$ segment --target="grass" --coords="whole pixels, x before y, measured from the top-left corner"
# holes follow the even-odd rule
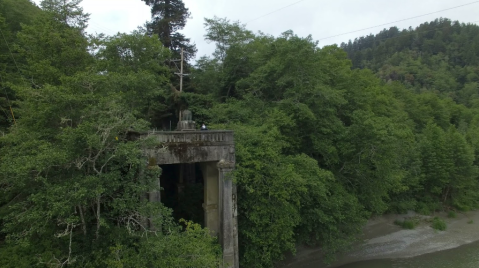
[[[453,211],[449,211],[447,217],[450,218],[456,218],[457,216],[455,212]]]
[[[470,220],[466,223],[471,224],[475,221],[471,220]]]
[[[395,220],[394,223],[395,224],[402,227],[402,228],[407,229],[413,229],[419,224],[419,220],[417,219],[408,219],[406,220],[401,221],[399,220]]]
[[[437,217],[434,217],[433,221],[432,219],[431,227],[436,230],[442,231],[446,230],[447,226],[447,225],[444,220],[441,219]]]

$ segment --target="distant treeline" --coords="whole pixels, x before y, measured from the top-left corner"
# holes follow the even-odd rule
[[[403,31],[394,28],[341,45],[321,48],[311,37],[299,37],[289,30],[277,37],[249,31],[241,23],[219,18],[205,19],[206,39],[217,45],[214,54],[185,67],[191,75],[185,80],[184,91],[179,94],[175,67],[170,60],[175,59],[185,37],[163,32],[162,10],[167,2],[187,13],[181,1],[147,1],[158,20],[142,30],[113,36],[89,36],[84,32],[88,19],[75,1],[44,0],[40,9],[25,1],[1,0],[0,5],[0,27],[8,42],[0,42],[0,108],[2,112],[0,144],[0,267],[218,267],[221,253],[216,241],[198,224],[173,219],[171,209],[147,202],[140,196],[152,188],[161,169],[146,169],[140,150],[161,145],[149,140],[128,142],[125,133],[163,127],[165,122],[176,121],[179,110],[189,108],[196,122],[205,122],[210,129],[231,129],[235,131],[237,160],[235,178],[238,188],[238,208],[241,267],[272,267],[299,244],[322,246],[326,259],[345,249],[357,238],[369,216],[411,210],[426,214],[441,210],[471,210],[479,206],[479,152],[479,27],[442,19]],[[156,228],[152,230],[144,222],[152,222]],[[15,113],[16,124],[10,112],[10,106]]]

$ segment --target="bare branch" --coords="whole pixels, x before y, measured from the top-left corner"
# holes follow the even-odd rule
[[[82,224],[82,229],[85,236],[86,236],[87,233],[86,226],[83,213],[83,209],[81,205],[78,206],[80,212],[80,216]]]
[[[97,225],[96,232],[95,235],[97,240],[99,238],[100,222],[100,207],[101,195],[98,195],[97,200],[96,206],[97,205],[96,211]]]

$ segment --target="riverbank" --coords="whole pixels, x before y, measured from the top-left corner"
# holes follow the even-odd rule
[[[320,248],[299,248],[297,252],[296,256],[290,258],[280,267],[297,268],[304,268],[337,267],[346,264],[361,261],[377,259],[404,258],[408,258],[434,252],[455,248],[472,242],[479,241],[479,211],[474,211],[465,213],[457,213],[456,218],[449,218],[443,213],[434,215],[443,219],[447,224],[447,229],[444,231],[437,231],[430,227],[427,216],[420,216],[413,213],[402,215],[386,215],[370,220],[364,229],[363,242],[350,252],[338,257],[338,261],[329,266],[323,264]],[[421,217],[420,223],[414,230],[406,230],[394,224],[395,219],[400,221],[412,217]]]

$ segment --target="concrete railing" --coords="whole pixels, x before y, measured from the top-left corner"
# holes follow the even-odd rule
[[[202,142],[211,143],[230,143],[234,141],[233,131],[223,130],[209,130],[205,131],[151,131],[146,134],[142,134],[142,136],[153,136],[157,137],[158,141],[162,143],[204,143]]]

